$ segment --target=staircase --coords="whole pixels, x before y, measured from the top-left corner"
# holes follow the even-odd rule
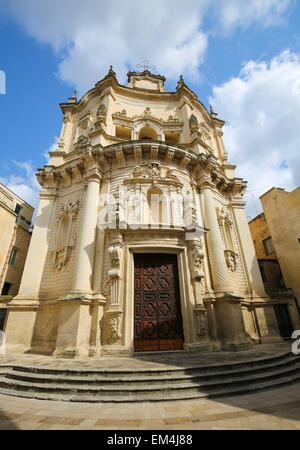
[[[216,364],[208,366],[172,367],[166,365],[160,368],[130,369],[74,369],[8,364],[0,364],[0,394],[29,398],[48,400],[58,400],[78,402],[108,402],[112,403],[123,402],[165,401],[227,396],[254,392],[259,390],[275,388],[292,383],[300,382],[300,357],[290,353],[286,353],[278,356],[235,363]]]

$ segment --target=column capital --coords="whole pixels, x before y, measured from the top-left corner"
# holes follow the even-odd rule
[[[199,190],[206,189],[212,189],[214,186],[214,184],[210,176],[203,174],[197,181],[197,186],[201,189]]]
[[[87,182],[88,184],[91,182],[97,182],[100,184],[101,184],[103,176],[99,169],[95,167],[95,168],[88,170],[84,176],[84,178]]]

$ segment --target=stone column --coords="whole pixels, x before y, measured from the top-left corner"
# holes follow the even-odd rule
[[[208,176],[204,175],[198,184],[204,196],[204,207],[205,225],[209,230],[207,236],[208,247],[210,263],[212,273],[213,287],[216,299],[215,304],[215,308],[218,337],[222,344],[223,350],[232,350],[244,348],[248,348],[251,342],[246,334],[241,307],[241,302],[242,298],[233,295],[229,284],[222,240],[217,219],[216,210],[211,193],[212,183]]]
[[[93,292],[93,277],[95,256],[96,236],[101,175],[95,164],[93,152],[86,152],[84,159],[87,171],[85,176],[87,183],[82,220],[77,253],[77,261],[75,277],[72,291],[65,297],[59,299],[60,307],[60,311],[55,351],[53,356],[73,358],[80,356],[95,356],[99,355],[101,351],[100,340],[99,319],[102,315],[104,306],[106,302],[105,298],[98,292]]]
[[[52,222],[56,204],[56,188],[58,176],[52,166],[47,166],[39,171],[38,179],[43,188],[40,194],[40,201],[33,233],[29,248],[18,295],[8,304],[8,315],[6,323],[6,343],[7,351],[13,351],[22,352],[31,348],[39,300],[40,289],[44,273],[46,260],[49,248],[49,230]]]
[[[204,207],[205,227],[209,229],[207,236],[208,247],[210,258],[210,262],[214,287],[214,291],[216,294],[221,293],[227,293],[231,292],[228,280],[226,263],[224,255],[223,245],[218,223],[216,213],[216,209],[213,201],[211,189],[212,189],[212,182],[208,179],[201,179],[198,185],[200,187],[204,197]]]
[[[100,186],[100,174],[96,171],[91,175],[89,176],[88,181],[84,204],[83,218],[81,226],[81,233],[79,242],[77,264],[74,286],[72,293],[77,293],[88,294],[92,292],[92,284],[95,247],[97,222],[98,206]]]

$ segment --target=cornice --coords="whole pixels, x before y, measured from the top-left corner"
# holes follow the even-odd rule
[[[172,167],[177,165],[179,170],[187,171],[200,189],[206,186],[216,189],[224,196],[236,203],[241,203],[242,197],[246,189],[247,183],[241,178],[229,179],[225,174],[221,164],[219,164],[216,157],[202,153],[197,155],[189,149],[176,145],[169,145],[161,141],[153,141],[136,140],[123,143],[118,143],[103,147],[99,144],[94,146],[88,143],[78,147],[75,152],[66,155],[67,159],[61,166],[46,166],[42,169],[38,169],[37,179],[44,189],[55,191],[58,187],[63,189],[92,177],[96,177],[100,181],[112,166],[112,161],[115,161],[114,168],[120,168],[134,165],[131,157],[129,162],[128,155],[134,155],[136,165],[148,164],[150,160],[156,160],[166,165],[173,161]]]

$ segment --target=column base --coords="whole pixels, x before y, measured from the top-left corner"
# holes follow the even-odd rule
[[[129,357],[133,356],[134,351],[133,347],[117,346],[103,345],[101,348],[101,356],[118,357]]]
[[[193,343],[183,344],[183,348],[185,352],[192,353],[196,353],[207,352],[218,351],[222,348],[220,344],[209,341],[203,341],[205,342],[197,343]]]
[[[218,338],[221,340],[222,350],[232,351],[235,350],[242,350],[250,348],[253,344],[251,339],[246,332],[241,306],[242,297],[239,297],[226,293],[222,296],[218,296],[216,299],[215,305],[218,333]]]
[[[54,351],[52,356],[53,356],[56,358],[75,359],[80,357],[80,353],[78,349],[74,348],[65,348],[63,349],[57,349]]]

